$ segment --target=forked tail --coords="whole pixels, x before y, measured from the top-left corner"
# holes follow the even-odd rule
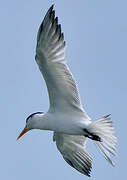
[[[110,116],[111,115],[107,115],[100,119],[95,121],[90,124],[88,130],[92,133],[99,137],[100,137],[101,141],[94,141],[100,151],[105,158],[110,164],[114,166],[113,162],[111,161],[110,156],[111,154],[114,155],[116,154],[116,146],[115,148],[116,141],[116,137],[114,135],[114,127],[112,126],[112,122]]]

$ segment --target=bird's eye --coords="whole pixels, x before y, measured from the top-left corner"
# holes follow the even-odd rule
[[[26,120],[26,124],[30,118],[32,118],[35,113],[34,113],[30,115],[29,115]]]

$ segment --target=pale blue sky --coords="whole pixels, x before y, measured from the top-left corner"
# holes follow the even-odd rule
[[[59,18],[59,21],[62,25],[62,31],[64,32],[67,48],[66,54],[69,66],[78,84],[83,104],[90,117],[94,120],[107,114],[111,113],[118,139],[118,155],[114,160],[117,166],[113,169],[98,152],[93,143],[89,142],[87,148],[88,152],[93,156],[93,166],[91,176],[91,180],[113,180],[126,179],[126,173],[127,147],[126,143],[127,111],[127,32],[127,1],[123,0],[84,0],[80,1],[68,0],[61,1],[57,0],[53,1],[49,0],[24,0],[20,1],[12,0],[13,1],[3,0],[0,5],[0,68],[0,80],[1,84],[0,89],[0,128],[0,135],[1,139],[0,146],[0,179],[5,180],[11,179],[16,180],[28,179],[33,180],[51,179],[70,180],[82,180],[89,179],[67,165],[57,150],[55,145],[52,141],[52,132],[34,130],[28,133],[16,143],[16,138],[24,126],[26,117],[33,112],[41,111],[46,112],[49,106],[47,92],[44,80],[42,78],[34,59],[36,42],[36,35],[40,24],[48,8],[53,4],[55,5],[56,14]]]

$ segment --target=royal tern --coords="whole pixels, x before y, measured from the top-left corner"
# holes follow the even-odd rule
[[[85,175],[90,176],[91,166],[92,159],[88,153],[84,150],[87,139],[92,139],[108,162],[113,165],[109,155],[115,155],[116,150],[115,145],[116,141],[116,137],[114,135],[114,129],[109,115],[103,117],[98,120],[92,122],[90,118],[85,111],[82,105],[77,87],[73,77],[66,63],[65,58],[65,45],[64,36],[61,30],[61,26],[58,22],[58,17],[55,17],[55,12],[52,5],[46,14],[37,34],[37,39],[36,54],[35,58],[41,72],[46,83],[48,91],[49,96],[50,106],[48,112],[44,114],[42,112],[38,112],[30,115],[26,120],[26,124],[25,127],[18,137],[17,140],[24,134],[30,130],[33,129],[49,130],[54,131],[53,139],[56,143],[58,149],[67,163],[74,168]]]

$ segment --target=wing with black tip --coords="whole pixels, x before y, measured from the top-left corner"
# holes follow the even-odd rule
[[[42,23],[40,26],[37,37],[36,55],[35,58],[41,72],[45,80],[47,87],[49,95],[50,105],[50,110],[55,111],[64,111],[69,112],[71,107],[71,111],[72,113],[73,109],[84,113],[84,109],[82,107],[79,95],[76,84],[70,71],[66,63],[65,58],[65,45],[64,36],[62,32],[61,31],[61,26],[62,25],[58,24],[58,19],[55,15],[55,10],[54,12],[53,7],[52,5],[46,14]]]

